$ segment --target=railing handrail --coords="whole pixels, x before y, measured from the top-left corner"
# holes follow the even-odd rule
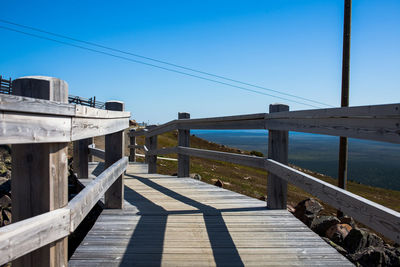
[[[256,129],[279,130],[292,131],[328,135],[387,142],[400,144],[400,103],[395,104],[375,105],[335,108],[295,111],[280,112],[274,113],[262,113],[232,116],[204,118],[198,119],[188,119],[174,120],[147,130],[131,131],[130,136],[141,136],[150,137],[174,130],[181,129]]]
[[[129,127],[130,112],[107,110],[100,109],[84,106],[34,98],[0,94],[0,111],[3,117],[0,134],[0,144],[42,143],[57,142],[69,142],[86,138],[105,135],[120,131]]]
[[[159,134],[173,130],[204,129],[263,129],[277,131],[293,131],[349,137],[394,143],[400,143],[400,103],[396,104],[374,105],[364,106],[295,111],[287,111],[272,113],[261,113],[244,115],[195,119],[183,119],[173,120],[162,125],[139,131],[132,130],[129,136],[134,137],[143,135],[147,138],[154,138]],[[400,213],[313,177],[272,159],[238,154],[214,151],[180,146],[151,150],[145,152],[147,156],[154,157],[158,155],[173,154],[183,155],[230,162],[247,166],[261,168],[278,177],[299,187],[330,205],[344,212],[396,242],[400,244]]]
[[[123,157],[105,170],[90,183],[64,207],[47,212],[0,228],[0,265],[4,264],[55,241],[67,236],[73,232],[106,191],[126,169],[128,164],[128,157]]]

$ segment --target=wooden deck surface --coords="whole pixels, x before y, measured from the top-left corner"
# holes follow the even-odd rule
[[[123,210],[104,210],[91,230],[76,251],[69,262],[69,266],[256,266],[295,265],[312,266],[316,265],[331,266],[353,266],[350,262],[337,252],[286,210],[267,210],[265,202],[189,178],[181,178],[156,174],[147,174],[147,165],[131,162],[125,176],[125,205]]]

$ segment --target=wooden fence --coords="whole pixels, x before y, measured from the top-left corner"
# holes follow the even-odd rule
[[[13,223],[0,229],[0,265],[12,261],[14,266],[67,266],[67,238],[77,227],[101,197],[105,195],[105,207],[121,209],[123,202],[123,174],[127,167],[128,158],[123,156],[123,130],[129,127],[130,112],[123,112],[123,102],[107,101],[105,110],[78,105],[68,104],[68,85],[64,81],[54,78],[37,76],[17,79],[12,82],[12,95],[0,94],[0,144],[12,144],[12,199]],[[74,161],[79,162],[77,173],[80,178],[88,178],[88,157],[92,154],[105,159],[105,170],[68,203],[68,143],[74,140]],[[105,152],[89,146],[93,137],[105,135]]]
[[[267,206],[272,209],[286,209],[287,191],[287,182],[297,186],[362,223],[372,228],[395,242],[400,243],[400,213],[373,202],[297,170],[287,166],[288,156],[288,131],[292,131],[339,136],[400,144],[400,104],[391,104],[387,105],[381,105],[324,109],[297,111],[290,112],[287,105],[270,105],[270,113],[264,113],[234,116],[197,119],[191,119],[188,113],[180,113],[178,119],[156,127],[130,132],[131,161],[135,158],[136,136],[145,136],[146,160],[149,165],[149,173],[156,173],[157,155],[178,153],[178,177],[185,177],[189,175],[189,156],[229,162],[268,170]],[[191,148],[189,143],[190,129],[268,129],[268,157],[259,157],[230,153]],[[178,147],[157,149],[157,135],[173,130],[178,130]]]

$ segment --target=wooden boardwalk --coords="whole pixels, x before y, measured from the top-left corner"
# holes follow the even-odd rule
[[[125,176],[125,204],[123,210],[104,210],[89,233],[69,261],[69,266],[245,266],[297,265],[354,266],[286,210],[267,210],[265,202],[189,178],[181,178],[156,174],[147,174],[147,165],[136,163],[130,163]]]

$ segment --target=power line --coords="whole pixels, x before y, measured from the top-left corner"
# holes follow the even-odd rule
[[[204,80],[209,81],[228,86],[255,93],[272,97],[288,101],[299,104],[316,108],[320,108],[320,107],[306,103],[294,100],[279,96],[269,94],[251,89],[212,79],[207,78],[192,74],[164,67],[149,63],[121,56],[102,51],[70,43],[35,34],[26,32],[19,30],[3,26],[0,26],[0,28],[19,33],[37,38],[51,41],[70,46],[97,53],[102,54],[113,57],[129,61],[136,63],[145,65],[172,72],[178,73],[184,75]]]
[[[219,75],[214,74],[207,72],[195,69],[172,63],[149,57],[140,55],[135,53],[129,52],[114,48],[91,42],[86,41],[79,39],[56,33],[29,26],[17,23],[2,19],[0,19],[1,22],[36,31],[51,35],[78,42],[101,48],[120,53],[140,58],[159,63],[190,71],[202,74],[221,79],[233,82],[252,87],[264,90],[269,91],[283,95],[296,98],[313,103],[331,107],[335,107],[334,106],[318,101],[303,97],[291,94],[286,93],[276,90],[249,83],[234,79]]]

